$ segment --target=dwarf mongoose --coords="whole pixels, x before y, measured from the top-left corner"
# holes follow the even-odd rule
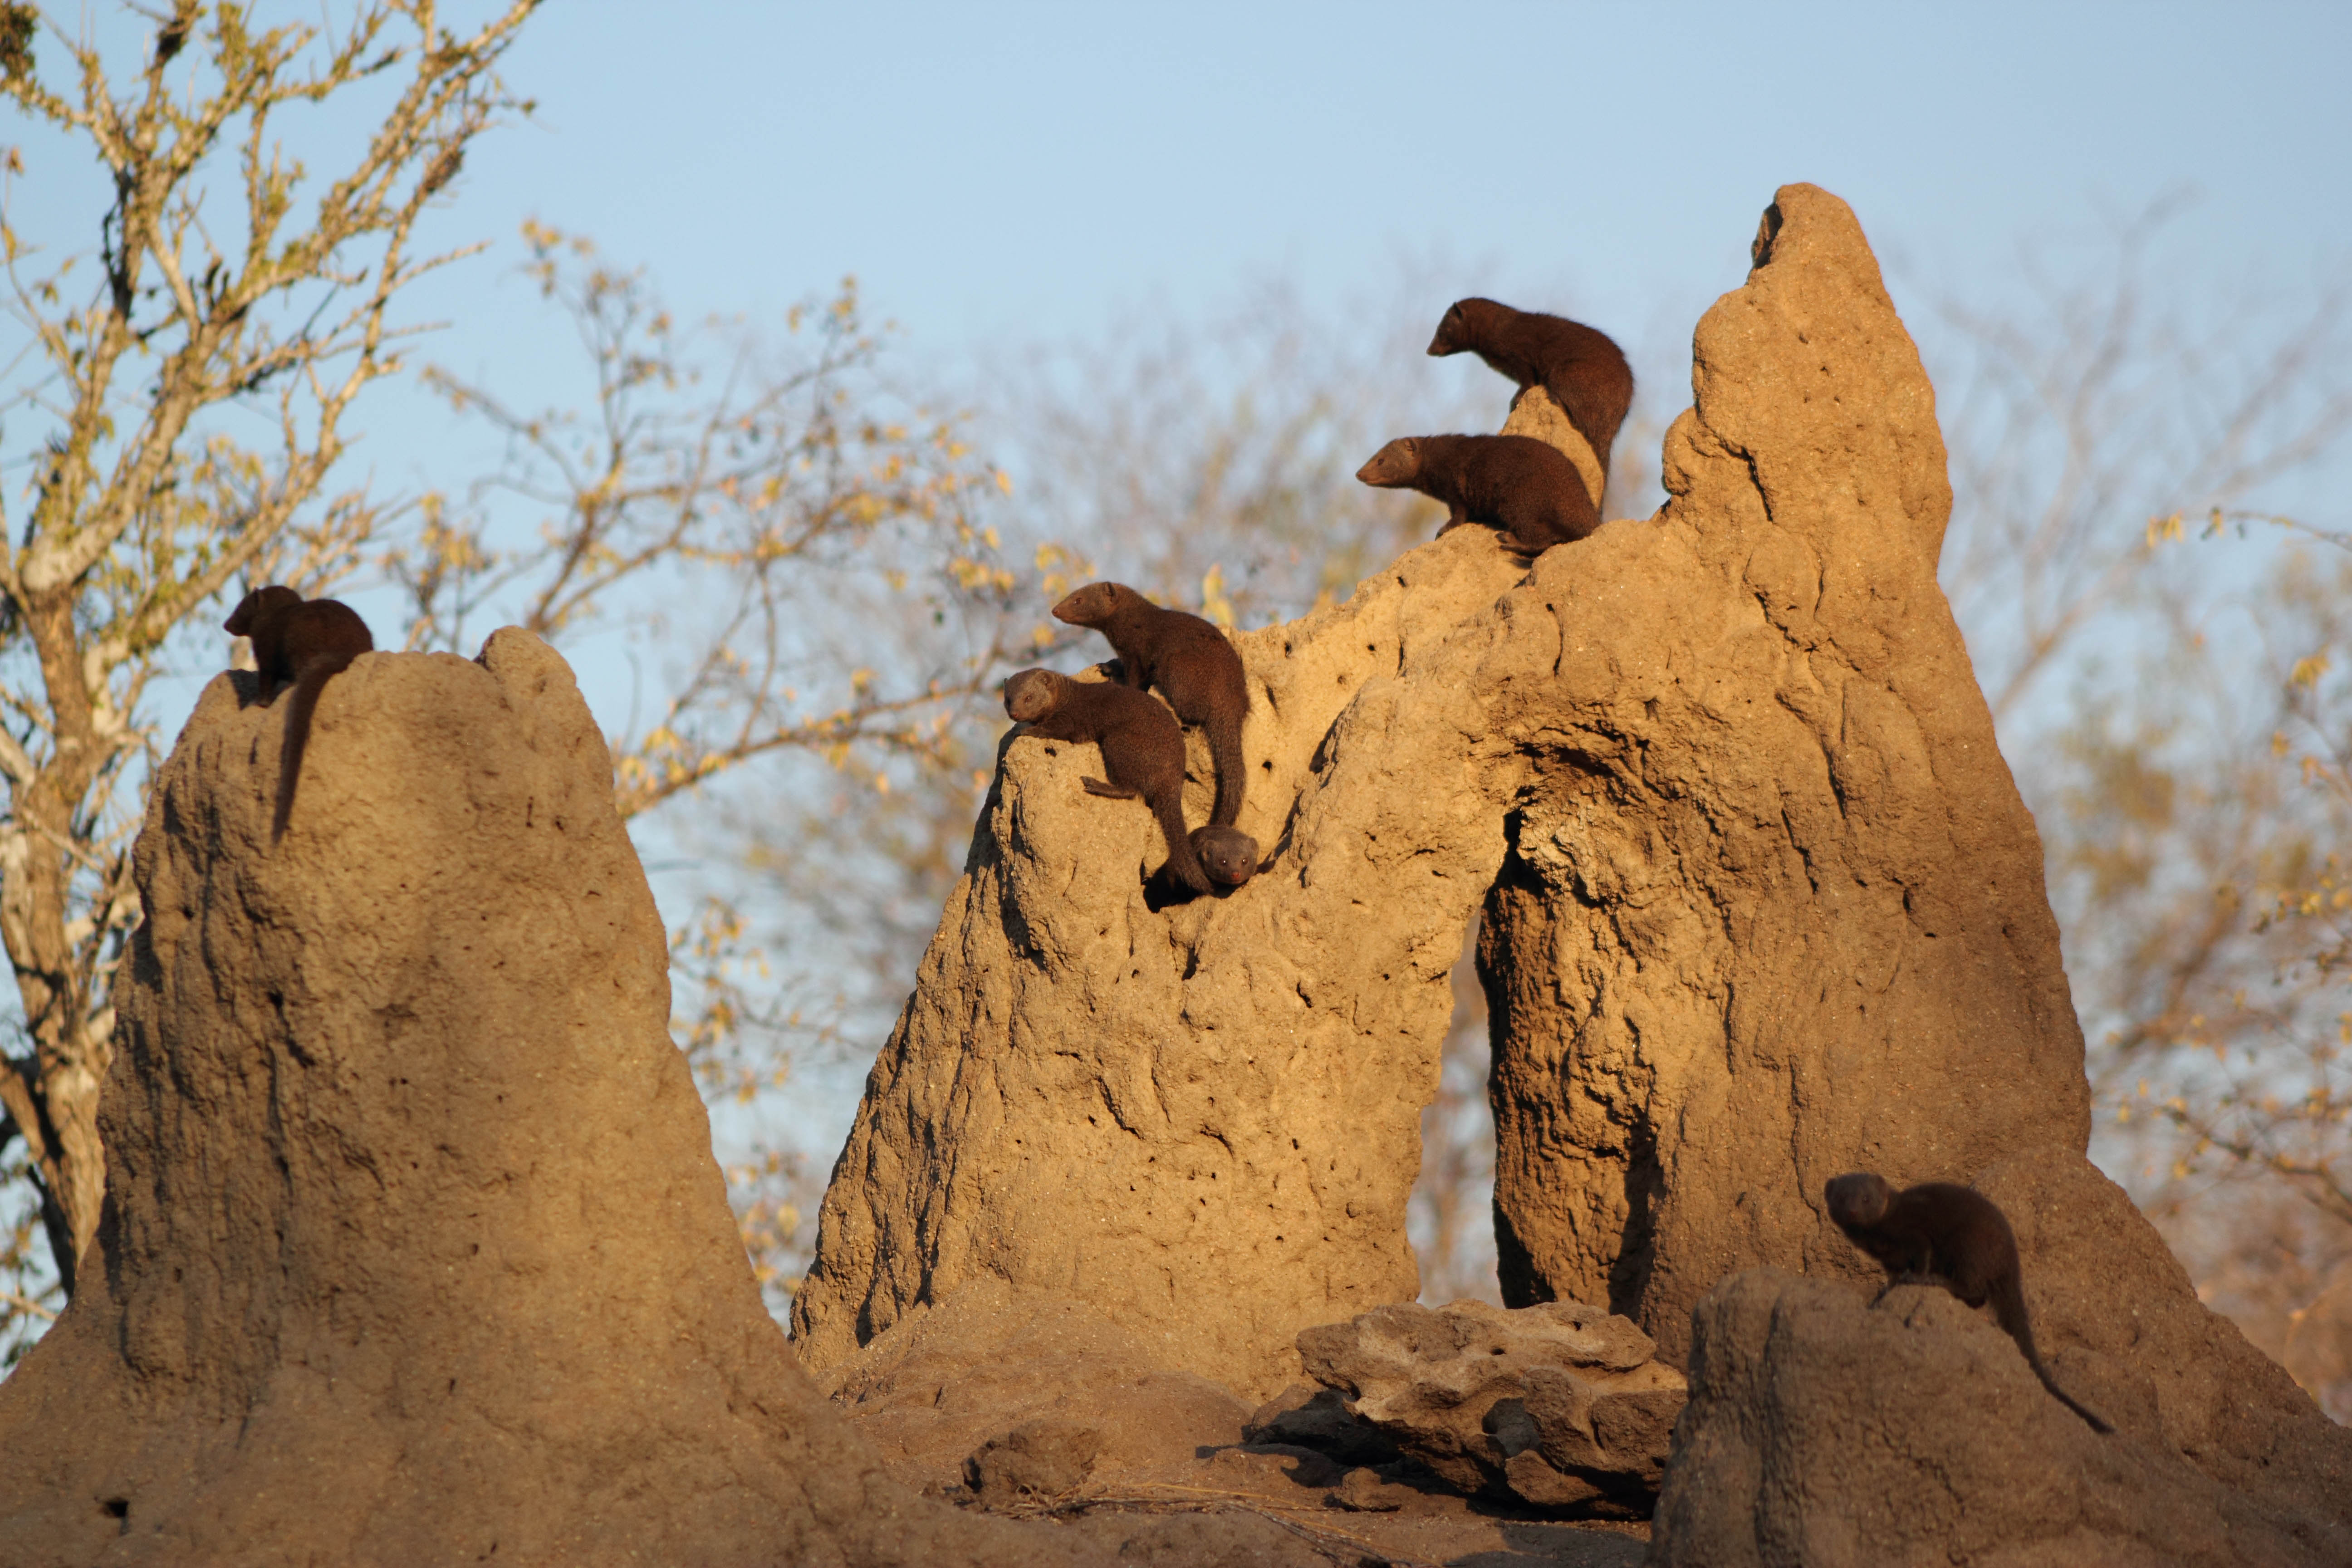
[[[264,695],[289,681],[294,687],[287,713],[272,828],[273,842],[284,834],[294,801],[314,710],[325,682],[374,646],[364,621],[347,605],[331,599],[305,600],[292,588],[271,584],[247,594],[225,623],[226,631],[249,638]]]
[[[1136,590],[1118,583],[1097,582],[1074,591],[1053,607],[1052,614],[1065,623],[1099,630],[1118,655],[1123,684],[1139,689],[1157,688],[1181,721],[1204,729],[1214,764],[1216,790],[1211,825],[1228,827],[1238,819],[1246,782],[1242,748],[1243,727],[1250,706],[1246,681],[1240,656],[1217,626],[1199,616],[1154,605]]]
[[[1469,351],[1521,388],[1541,383],[1591,446],[1605,477],[1612,444],[1631,404],[1635,382],[1619,345],[1598,330],[1558,316],[1519,310],[1489,300],[1471,297],[1455,302],[1446,312],[1426,353],[1435,357]]]
[[[1581,540],[1599,527],[1600,517],[1581,476],[1569,458],[1547,442],[1523,436],[1443,435],[1396,438],[1388,443],[1357,472],[1360,482],[1382,488],[1411,488],[1447,504],[1450,514],[1439,535],[1468,521],[1499,525],[1526,554],[1536,555],[1552,545]]]
[[[1224,887],[1237,888],[1245,884],[1259,869],[1259,847],[1255,838],[1233,826],[1212,824],[1193,830],[1191,836],[1194,850],[1212,881]]]
[[[2059,1388],[2037,1352],[2021,1291],[2020,1258],[2011,1225],[1996,1205],[1969,1187],[1944,1183],[1923,1184],[1896,1191],[1875,1173],[1855,1173],[1832,1178],[1824,1189],[1830,1215],[1854,1245],[1887,1268],[1890,1278],[1881,1295],[1899,1283],[1938,1283],[1972,1309],[1991,1302],[1997,1321],[2017,1343],[2032,1369],[2049,1392],[2102,1434],[2112,1426]]]
[[[1193,892],[1207,893],[1213,889],[1185,826],[1181,806],[1185,756],[1181,731],[1172,712],[1144,692],[1113,682],[1078,682],[1051,670],[1034,668],[1013,674],[1003,685],[1005,711],[1037,738],[1097,745],[1108,781],[1085,779],[1082,785],[1088,793],[1111,798],[1142,798],[1157,817],[1170,850],[1166,869]]]

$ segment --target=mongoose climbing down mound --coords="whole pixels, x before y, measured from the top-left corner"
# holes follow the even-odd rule
[[[1558,316],[1519,310],[1485,298],[1457,300],[1446,312],[1426,353],[1436,358],[1470,351],[1522,389],[1540,383],[1591,446],[1604,477],[1609,469],[1612,447],[1632,402],[1635,381],[1619,345],[1597,329]]]
[[[1181,806],[1185,756],[1181,731],[1170,710],[1142,691],[1114,683],[1080,682],[1049,670],[1033,668],[1008,678],[1003,689],[1006,712],[1036,738],[1098,745],[1108,782],[1088,778],[1083,784],[1087,793],[1118,799],[1142,798],[1157,817],[1171,853],[1165,869],[1192,892],[1208,893],[1213,888],[1185,826]]]
[[[1829,1215],[1855,1246],[1888,1269],[1890,1279],[1881,1296],[1899,1283],[1937,1283],[1972,1309],[1990,1301],[1999,1322],[2016,1342],[2032,1371],[2049,1392],[2100,1433],[2111,1432],[2111,1426],[2060,1389],[2037,1352],[2021,1291],[2020,1258],[2011,1226],[1997,1205],[1969,1187],[1942,1183],[1923,1184],[1897,1191],[1875,1173],[1856,1173],[1832,1178],[1824,1189]]]
[[[1243,663],[1219,627],[1201,616],[1155,605],[1135,590],[1118,583],[1097,582],[1076,590],[1055,605],[1051,613],[1060,621],[1101,631],[1118,658],[1120,681],[1139,690],[1156,687],[1181,721],[1204,729],[1215,770],[1216,794],[1210,824],[1228,827],[1239,818],[1246,783],[1241,738],[1250,702]]]
[[[1468,521],[1498,525],[1527,555],[1536,555],[1552,545],[1582,540],[1598,527],[1601,520],[1583,479],[1569,458],[1543,440],[1515,435],[1440,435],[1403,437],[1389,442],[1357,472],[1358,480],[1379,488],[1410,488],[1447,504],[1450,514],[1439,535]]]
[[[272,842],[282,837],[290,816],[315,708],[325,682],[374,647],[365,622],[347,605],[331,599],[305,600],[291,587],[271,584],[247,593],[224,624],[230,635],[249,637],[264,696],[289,681],[294,689],[287,711],[272,826]]]

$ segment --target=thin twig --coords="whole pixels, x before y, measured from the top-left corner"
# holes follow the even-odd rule
[[[0,1301],[47,1321],[55,1321],[58,1314],[13,1291],[0,1289]]]

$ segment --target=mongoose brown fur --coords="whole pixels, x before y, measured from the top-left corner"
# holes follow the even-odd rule
[[[1519,310],[1481,297],[1458,300],[1446,312],[1426,353],[1437,358],[1468,351],[1522,388],[1542,384],[1590,444],[1605,477],[1614,439],[1629,409],[1635,382],[1623,353],[1612,340],[1594,328],[1557,316]]]
[[[1994,1202],[1967,1186],[1939,1183],[1922,1184],[1896,1191],[1875,1173],[1855,1173],[1832,1178],[1824,1189],[1830,1215],[1854,1245],[1889,1270],[1888,1290],[1903,1283],[1938,1284],[1972,1309],[1991,1303],[1999,1324],[2010,1334],[2045,1388],[2098,1432],[2108,1433],[2113,1427],[2059,1387],[2037,1352],[2021,1289],[2020,1258],[2011,1226]]]
[[[1089,794],[1118,799],[1141,798],[1157,817],[1170,849],[1166,871],[1195,893],[1208,893],[1213,888],[1185,826],[1181,806],[1185,756],[1181,730],[1169,709],[1142,691],[1111,682],[1080,682],[1049,670],[1034,668],[1015,673],[1003,684],[1005,711],[1036,738],[1098,745],[1108,782],[1087,777],[1082,785]]]
[[[229,634],[249,637],[264,695],[289,682],[294,687],[287,712],[272,827],[273,842],[284,833],[290,816],[315,707],[325,682],[374,646],[364,621],[347,605],[331,599],[305,600],[289,586],[270,585],[247,593],[224,624]]]
[[[1195,853],[1212,881],[1223,887],[1237,888],[1245,884],[1262,868],[1259,863],[1260,849],[1255,838],[1233,826],[1213,824],[1194,829],[1191,836]]]
[[[1553,545],[1584,539],[1600,525],[1599,514],[1582,478],[1568,457],[1543,440],[1515,435],[1438,435],[1398,438],[1388,443],[1357,472],[1358,480],[1380,488],[1410,488],[1447,504],[1450,513],[1439,534],[1469,521],[1499,525],[1530,557]]]
[[[1181,722],[1204,729],[1214,765],[1216,791],[1210,824],[1228,827],[1238,819],[1246,783],[1241,737],[1250,703],[1244,667],[1237,652],[1217,626],[1199,616],[1154,605],[1136,590],[1118,583],[1097,582],[1074,591],[1053,607],[1052,614],[1064,623],[1094,628],[1104,635],[1118,658],[1120,681],[1139,690],[1156,687]]]

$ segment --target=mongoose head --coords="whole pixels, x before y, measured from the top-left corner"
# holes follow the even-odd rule
[[[1486,313],[1496,308],[1493,301],[1475,297],[1455,301],[1445,313],[1426,352],[1431,357],[1444,357],[1473,348],[1476,329]]]
[[[1358,470],[1356,477],[1361,483],[1382,488],[1409,487],[1420,473],[1419,444],[1415,437],[1400,437],[1388,443]]]
[[[1193,847],[1212,880],[1223,886],[1239,887],[1246,883],[1259,868],[1259,847],[1254,837],[1230,826],[1208,825],[1193,830],[1191,836]]]
[[[1043,668],[1030,668],[1008,677],[1003,688],[1004,706],[1009,716],[1017,721],[1026,722],[1045,716],[1058,705],[1067,678]]]
[[[1149,603],[1136,591],[1123,584],[1108,582],[1097,582],[1084,586],[1068,595],[1052,608],[1052,616],[1065,623],[1083,626],[1097,626],[1108,621],[1121,609],[1137,603]]]
[[[1839,1175],[1826,1183],[1825,1196],[1831,1218],[1843,1228],[1867,1227],[1877,1224],[1885,1214],[1892,1193],[1888,1184],[1876,1173],[1856,1173]]]
[[[233,636],[250,636],[257,624],[265,614],[298,605],[303,602],[301,596],[292,588],[281,585],[269,585],[250,592],[243,597],[224,624],[224,629]]]

